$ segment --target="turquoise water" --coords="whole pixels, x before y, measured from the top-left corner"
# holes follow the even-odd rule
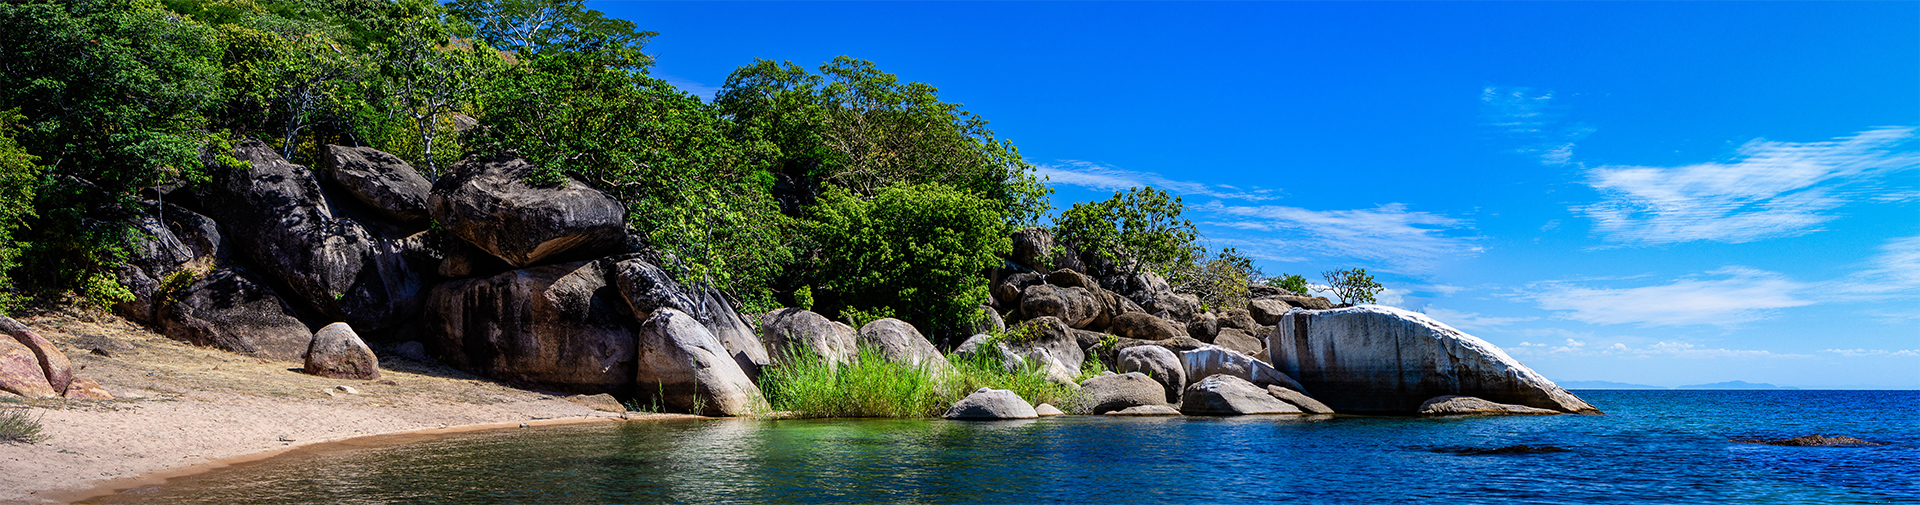
[[[94,503],[592,503],[1031,502],[1530,503],[1920,503],[1920,391],[1577,391],[1608,415],[1434,419],[1367,417],[1122,418],[1072,417],[1015,422],[970,423],[935,420],[838,420],[651,422],[581,425],[468,433],[391,447],[292,454],[258,464],[131,490]],[[1816,433],[1848,435],[1887,444],[1879,447],[1779,447],[1729,443],[1730,438],[1783,438]],[[1554,445],[1568,453],[1464,456],[1453,450],[1519,445]]]

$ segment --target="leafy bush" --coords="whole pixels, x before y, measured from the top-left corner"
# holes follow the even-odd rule
[[[1376,302],[1376,294],[1382,290],[1382,285],[1374,281],[1373,277],[1366,272],[1364,268],[1356,268],[1327,271],[1322,273],[1323,277],[1328,282],[1328,288],[1324,290],[1335,294],[1341,304],[1359,304]]]
[[[1204,307],[1219,308],[1240,307],[1246,305],[1249,295],[1249,285],[1259,280],[1261,274],[1249,258],[1242,256],[1233,248],[1226,248],[1214,258],[1201,263],[1176,270],[1174,277],[1177,291],[1197,295]]]
[[[1300,295],[1305,295],[1309,294],[1309,287],[1305,278],[1299,275],[1287,274],[1284,273],[1272,279],[1271,285]]]
[[[817,309],[834,319],[853,309],[867,314],[890,313],[920,328],[958,328],[980,317],[980,307],[989,297],[987,282],[979,273],[1000,263],[1000,257],[1011,250],[1008,227],[998,205],[971,192],[931,183],[887,187],[868,202],[838,187],[829,191],[809,214],[806,232],[819,249],[807,275],[818,280],[812,293]]]
[[[1121,274],[1133,276],[1151,272],[1170,278],[1177,277],[1177,270],[1194,263],[1201,250],[1195,243],[1198,233],[1191,221],[1181,218],[1184,207],[1181,198],[1147,186],[1116,193],[1106,201],[1075,203],[1056,220],[1053,235],[1062,243],[1084,253],[1091,253],[1112,262]]]
[[[42,425],[38,418],[29,417],[23,409],[7,409],[0,412],[0,441],[12,443],[35,443],[45,440],[46,436],[41,433]]]
[[[21,249],[13,238],[14,232],[25,226],[35,215],[33,202],[40,169],[33,163],[39,158],[28,153],[15,142],[13,135],[21,119],[16,111],[0,111],[0,314],[6,314],[20,302],[19,293],[12,292],[14,284],[7,275],[16,265]]]

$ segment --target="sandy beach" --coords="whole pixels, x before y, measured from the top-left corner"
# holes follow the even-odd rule
[[[567,395],[513,388],[444,367],[382,355],[383,377],[378,382],[328,379],[300,373],[298,363],[267,361],[174,341],[110,315],[84,311],[68,311],[18,319],[58,345],[74,363],[77,375],[96,380],[117,397],[113,400],[27,400],[14,396],[0,397],[0,409],[24,409],[43,423],[45,440],[34,444],[0,443],[0,503],[63,503],[103,491],[149,484],[157,477],[209,469],[234,460],[252,459],[308,445],[383,434],[452,431],[466,429],[633,419],[684,419],[692,416],[631,414],[599,411],[569,400]]]

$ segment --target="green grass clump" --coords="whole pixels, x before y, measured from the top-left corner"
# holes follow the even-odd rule
[[[761,386],[774,410],[790,412],[802,417],[937,417],[954,403],[982,387],[1011,390],[1031,403],[1069,404],[1075,391],[1065,386],[1048,382],[1043,372],[1031,369],[1005,370],[996,358],[983,353],[969,361],[950,355],[951,371],[886,361],[875,349],[863,347],[854,363],[830,365],[803,351],[796,352],[782,365],[768,368],[761,379]]]
[[[41,434],[42,426],[37,418],[29,417],[23,410],[13,409],[8,409],[0,412],[0,441],[12,443],[16,442],[35,443],[45,439],[45,435]]]

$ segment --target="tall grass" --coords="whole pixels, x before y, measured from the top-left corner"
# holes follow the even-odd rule
[[[769,368],[761,378],[761,386],[774,410],[792,412],[802,417],[932,417],[941,415],[954,403],[981,387],[1011,390],[1030,402],[1065,405],[1075,393],[1068,387],[1048,382],[1043,373],[1029,369],[1006,371],[994,357],[984,355],[968,361],[949,355],[950,370],[890,362],[874,349],[862,347],[855,362],[831,365],[802,350],[796,350],[782,365]]]
[[[24,410],[14,409],[8,409],[0,412],[0,442],[14,442],[35,443],[45,439],[45,435],[41,434],[42,426],[38,419],[29,417]]]

